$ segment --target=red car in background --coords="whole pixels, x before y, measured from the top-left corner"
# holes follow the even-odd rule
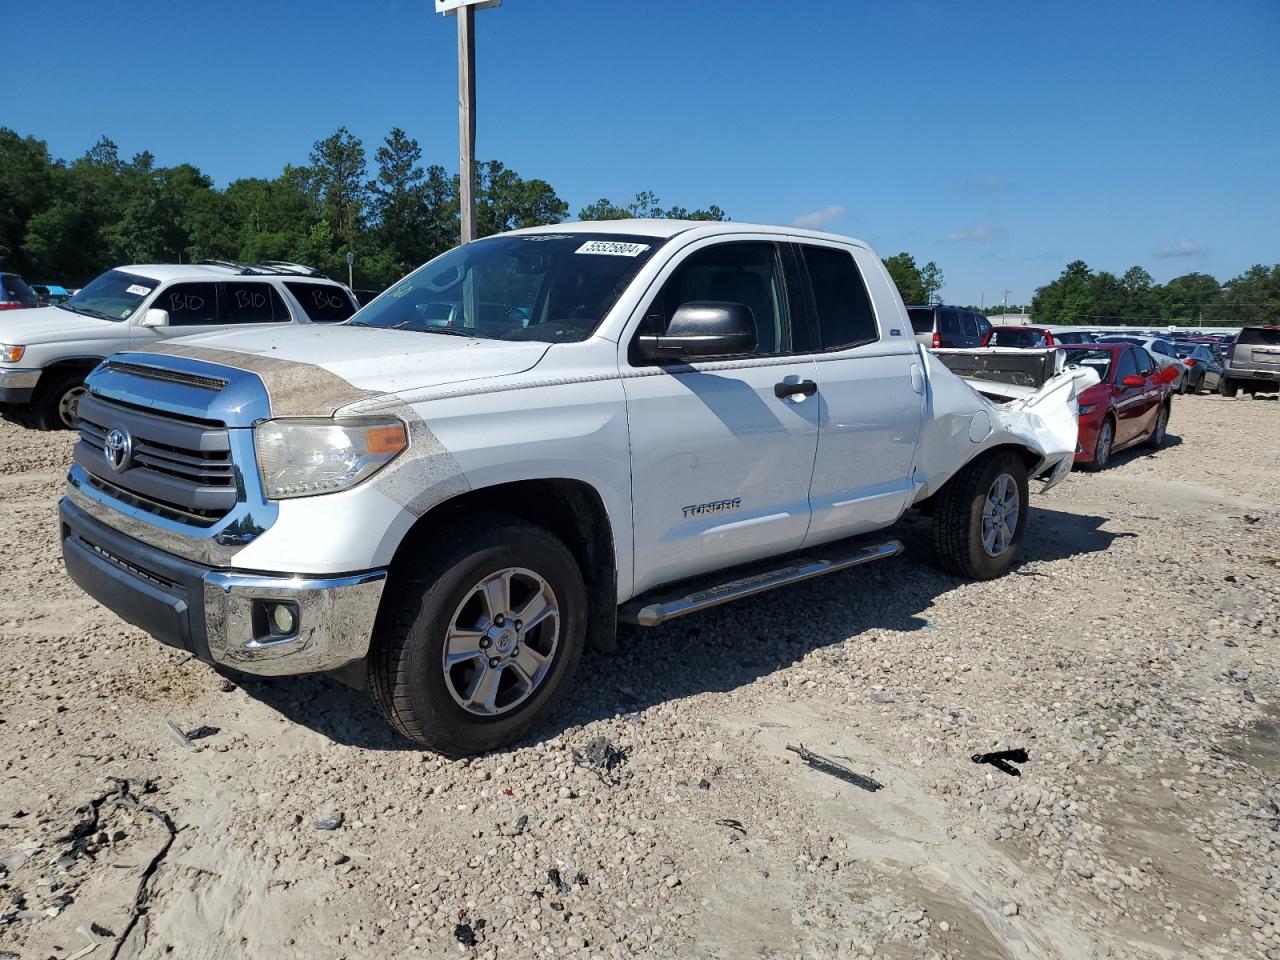
[[[985,334],[981,343],[981,347],[1043,348],[1057,345],[1052,332],[1045,327],[1021,326],[1011,326],[994,326]]]
[[[1079,428],[1075,462],[1088,470],[1102,470],[1115,452],[1140,444],[1158,449],[1165,441],[1173,390],[1171,383],[1179,374],[1175,367],[1167,367],[1162,371],[1144,347],[1123,343],[1098,343],[1086,345],[1059,345],[1059,349],[1067,352],[1067,365],[1093,367],[1101,380],[1079,396]]]

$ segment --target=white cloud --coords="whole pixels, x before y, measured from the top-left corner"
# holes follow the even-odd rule
[[[949,233],[943,238],[943,242],[964,243],[985,243],[1003,239],[1006,234],[1003,228],[989,225],[977,225],[973,227],[957,229]]]
[[[1155,256],[1163,259],[1186,258],[1193,258],[1207,255],[1212,249],[1203,246],[1184,236],[1176,241],[1158,246],[1154,252]]]
[[[792,221],[793,226],[811,229],[819,229],[841,218],[845,213],[845,209],[842,205],[832,204],[817,210],[801,214]]]

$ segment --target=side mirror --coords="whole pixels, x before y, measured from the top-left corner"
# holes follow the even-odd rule
[[[146,311],[140,325],[149,328],[160,328],[167,327],[170,321],[168,311],[156,308],[151,308]]]
[[[645,358],[651,360],[684,360],[747,354],[753,352],[757,343],[754,317],[750,307],[740,303],[717,301],[692,301],[679,306],[670,320],[664,333],[639,335],[637,342],[638,349]]]
[[[1145,381],[1144,377],[1137,375],[1130,375],[1122,378],[1121,386],[1128,388],[1137,387],[1141,387],[1145,385]]]

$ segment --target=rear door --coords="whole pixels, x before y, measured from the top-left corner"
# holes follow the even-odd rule
[[[911,495],[912,466],[922,424],[924,396],[914,388],[912,367],[917,365],[916,343],[901,328],[890,283],[873,256],[860,248],[807,243],[795,247],[798,267],[805,278],[806,304],[816,322],[819,343],[815,352],[820,416],[818,446],[809,498],[812,515],[805,547],[864,532],[896,522]],[[874,304],[881,304],[890,315],[878,316]]]
[[[964,335],[959,310],[949,307],[938,308],[938,330],[941,336],[941,344],[943,348],[955,348],[965,346],[963,339]]]
[[[662,270],[641,313],[646,328],[664,329],[678,305],[692,301],[729,301],[750,307],[757,327],[757,347],[750,355],[670,364],[646,360],[635,351],[635,329],[624,344],[623,385],[626,393],[631,447],[635,573],[634,592],[758,558],[788,552],[800,546],[811,519],[808,498],[817,445],[820,397],[816,391],[816,370],[807,331],[792,322],[804,310],[782,264],[786,247],[765,237],[730,241],[714,238],[693,243]]]
[[[221,284],[221,309],[223,323],[229,328],[234,329],[246,326],[282,325],[290,323],[292,319],[289,309],[272,284],[267,281],[226,281]]]

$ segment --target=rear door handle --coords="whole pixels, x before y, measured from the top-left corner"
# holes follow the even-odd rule
[[[775,384],[775,397],[782,398],[794,395],[812,396],[818,389],[817,384],[811,380],[803,380],[795,383],[781,382]]]

